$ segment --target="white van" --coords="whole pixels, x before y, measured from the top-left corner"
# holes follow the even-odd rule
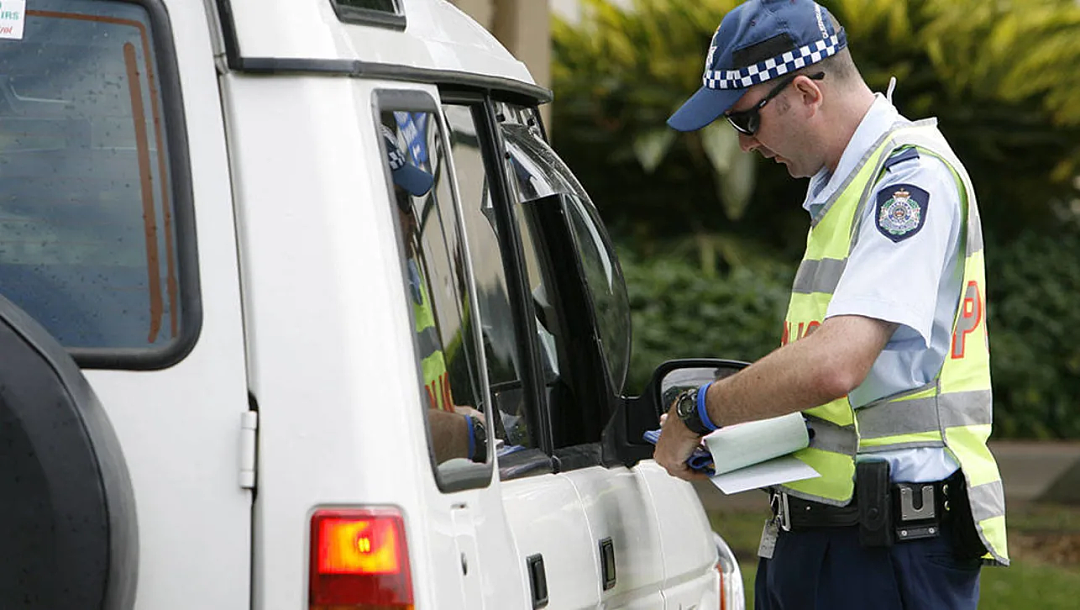
[[[631,608],[681,610],[743,607],[741,580],[733,555],[712,531],[692,487],[665,474],[641,437],[675,390],[738,367],[718,360],[665,363],[641,398],[621,397],[629,358],[630,318],[625,286],[609,239],[587,194],[547,143],[537,107],[552,97],[484,30],[445,0],[0,0],[0,295],[0,606],[5,610],[210,610]],[[427,192],[402,192],[395,175],[402,161],[431,177]]]

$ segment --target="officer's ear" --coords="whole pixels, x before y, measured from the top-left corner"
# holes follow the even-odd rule
[[[798,75],[792,83],[792,86],[798,96],[797,101],[803,105],[808,112],[809,116],[813,116],[819,110],[824,98],[822,90],[819,85],[819,82],[805,75]]]

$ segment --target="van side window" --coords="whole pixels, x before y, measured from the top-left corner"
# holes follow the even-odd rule
[[[175,106],[161,80],[169,66],[159,63],[148,11],[134,2],[38,0],[28,3],[22,39],[0,38],[0,284],[3,295],[28,312],[69,350],[122,351],[112,366],[123,366],[123,358],[143,358],[175,349],[182,335],[192,340],[197,329],[185,326],[196,304],[195,282],[181,281],[195,271],[184,267],[178,244],[178,208],[189,204],[186,184],[179,190],[171,172],[178,159],[170,158],[170,128],[182,129],[182,125],[170,123],[169,110]]]
[[[511,451],[517,447],[537,448],[537,439],[530,428],[528,408],[522,380],[528,367],[522,361],[522,340],[516,331],[504,266],[505,262],[498,239],[498,232],[488,176],[484,163],[477,125],[481,123],[483,107],[445,104],[444,111],[451,135],[450,139],[475,283],[489,386],[499,417],[493,424],[496,436],[504,441],[504,451]]]
[[[411,315],[418,367],[422,380],[430,449],[436,464],[445,464],[455,459],[486,463],[489,451],[478,455],[475,434],[470,441],[470,428],[476,419],[486,422],[483,405],[476,390],[479,378],[474,325],[470,308],[464,245],[455,212],[453,187],[437,114],[430,112],[384,110],[381,114],[381,134],[391,176],[390,193],[398,228],[406,292],[405,299]]]
[[[600,338],[600,347],[605,361],[613,395],[621,395],[629,367],[631,328],[629,300],[623,276],[597,211],[590,201],[576,194],[566,196],[569,222],[583,270]]]
[[[503,125],[507,157],[506,162],[514,204],[512,208],[520,232],[528,286],[533,303],[541,364],[544,401],[551,423],[555,448],[599,439],[599,433],[594,440],[580,425],[584,404],[571,362],[571,338],[567,329],[565,302],[558,289],[558,273],[545,230],[550,224],[557,201],[546,197],[553,194],[537,163],[520,144],[515,125]]]
[[[543,139],[535,111],[502,103],[497,108],[506,150],[507,171],[517,203],[513,209],[520,224],[546,374],[544,381],[554,447],[563,462],[580,452],[562,450],[597,443],[626,377],[630,344],[629,306],[623,278],[605,231],[587,194],[566,166]]]

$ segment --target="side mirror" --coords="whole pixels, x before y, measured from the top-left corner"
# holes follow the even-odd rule
[[[643,438],[644,432],[659,428],[659,416],[668,411],[676,395],[684,389],[695,388],[705,383],[730,376],[748,366],[748,362],[717,359],[681,359],[664,362],[657,368],[641,396],[620,399],[615,412],[605,428],[602,443],[604,463],[608,465],[621,464],[630,468],[642,460],[652,458],[654,446]]]

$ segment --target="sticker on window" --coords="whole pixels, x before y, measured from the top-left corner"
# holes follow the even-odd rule
[[[0,39],[22,39],[25,20],[25,8],[26,0],[0,0]]]

